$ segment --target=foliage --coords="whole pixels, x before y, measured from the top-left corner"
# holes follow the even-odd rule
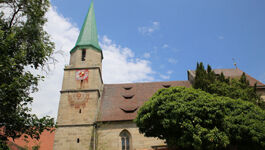
[[[156,137],[160,139],[165,140],[169,147],[173,149],[181,148],[182,149],[230,149],[235,146],[239,149],[265,149],[265,111],[253,104],[239,99],[235,100],[228,97],[224,97],[210,94],[201,90],[197,89],[181,87],[172,87],[167,89],[162,89],[155,93],[152,98],[143,105],[138,112],[138,116],[134,120],[139,128],[140,133],[144,133],[145,136],[150,137]]]
[[[31,109],[27,106],[32,103],[33,99],[30,95],[31,92],[36,92],[37,90],[38,81],[44,77],[37,75],[35,75],[28,70],[38,69],[43,67],[53,52],[54,44],[49,39],[48,34],[44,31],[43,27],[46,21],[44,16],[49,7],[49,0],[0,0],[0,6],[1,10],[0,17],[0,74],[0,133],[0,138],[2,141],[6,141],[8,137],[17,138],[24,134],[26,134],[33,138],[38,139],[41,132],[45,129],[49,130],[54,124],[54,120],[48,117],[39,118],[35,115],[30,113]]]
[[[40,149],[40,145],[35,145],[37,146],[33,146],[32,149],[33,150],[39,150]]]
[[[0,150],[9,150],[8,146],[6,144],[4,140],[3,142],[0,138]]]
[[[241,99],[246,101],[250,101],[256,104],[262,108],[265,109],[265,103],[261,98],[256,92],[256,83],[252,88],[250,85],[245,73],[243,73],[239,79],[234,79],[226,78],[222,72],[219,76],[219,74],[215,74],[210,65],[207,66],[207,70],[206,71],[202,62],[199,65],[197,62],[196,74],[193,86],[196,89],[202,89],[202,90],[212,94],[216,94],[220,96],[226,96],[235,99]]]

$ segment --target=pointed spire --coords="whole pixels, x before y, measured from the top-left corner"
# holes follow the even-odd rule
[[[90,46],[94,47],[96,50],[101,51],[101,49],[98,42],[98,36],[97,32],[95,16],[94,9],[94,5],[93,0],[91,1],[90,7],[84,22],[78,38],[75,47],[69,52],[71,53],[75,51],[76,49],[81,48],[86,48]]]

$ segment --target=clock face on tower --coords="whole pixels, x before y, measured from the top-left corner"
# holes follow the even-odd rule
[[[86,80],[88,77],[88,70],[76,70],[76,75],[75,73],[76,79],[77,80]]]

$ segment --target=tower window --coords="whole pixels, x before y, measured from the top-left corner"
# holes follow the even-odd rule
[[[82,56],[81,60],[84,61],[85,61],[86,53],[86,49],[82,49]]]
[[[81,142],[80,141],[79,137],[78,139],[77,137],[77,143]]]
[[[81,80],[80,84],[80,88],[84,87],[83,86],[83,80]]]
[[[131,150],[131,137],[130,133],[126,130],[124,130],[120,133],[121,141],[121,149],[124,150]]]
[[[81,108],[79,111],[80,115],[81,113]]]

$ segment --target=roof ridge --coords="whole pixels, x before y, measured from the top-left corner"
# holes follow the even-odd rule
[[[114,84],[116,83],[112,84],[103,84],[106,85],[122,85],[135,84],[144,84],[157,83],[173,82],[189,82],[189,80],[178,80],[174,81],[162,81],[148,82],[142,82],[128,83],[120,83]]]

